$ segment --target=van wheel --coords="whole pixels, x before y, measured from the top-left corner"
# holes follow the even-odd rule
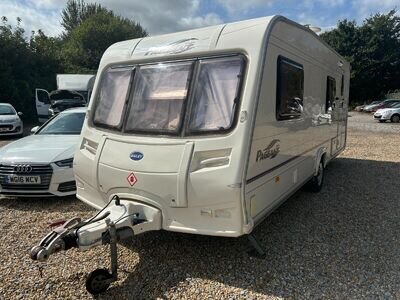
[[[400,121],[400,115],[396,114],[391,117],[391,122],[395,123],[399,123]]]
[[[318,167],[318,171],[317,175],[313,176],[310,181],[309,181],[307,186],[309,191],[314,192],[319,192],[322,188],[322,187],[324,180],[324,166],[322,161],[321,160]]]

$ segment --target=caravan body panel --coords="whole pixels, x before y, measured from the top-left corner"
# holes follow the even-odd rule
[[[316,156],[314,150],[318,140],[321,149],[332,148],[331,141],[334,136],[333,121],[323,126],[311,125],[317,114],[292,122],[278,123],[275,118],[275,80],[276,64],[273,60],[282,51],[289,56],[314,41],[321,51],[320,64],[324,64],[324,55],[330,55],[325,61],[337,63],[341,58],[319,40],[314,33],[281,17],[267,17],[258,19],[209,27],[190,31],[121,42],[110,47],[103,56],[94,86],[93,95],[82,133],[80,148],[75,155],[74,164],[77,182],[78,198],[96,208],[102,208],[115,193],[124,199],[142,202],[160,209],[162,213],[162,228],[167,230],[200,234],[227,236],[238,236],[251,232],[255,220],[261,219],[277,200],[286,197],[314,173]],[[188,77],[186,87],[167,87],[154,93],[149,90],[145,99],[139,94],[150,86],[142,79],[158,72],[164,72],[169,68],[176,68],[175,74]],[[108,76],[118,76],[126,82],[126,98],[121,98],[120,105],[106,103],[107,109],[100,111],[102,95],[112,90],[104,90]],[[263,149],[275,139],[279,135],[281,151],[272,159],[267,158],[262,164],[256,162],[258,149]],[[175,119],[157,132],[159,124],[148,120],[157,119],[159,107],[169,107],[164,115],[176,115]],[[325,87],[315,87],[318,98],[313,93],[313,87],[306,85],[304,97],[320,110],[321,92]],[[192,131],[195,110],[202,111],[200,126],[210,125],[209,131],[199,132]],[[270,176],[258,176],[271,168],[281,174],[281,185],[270,184]],[[206,95],[211,102],[226,98],[226,103],[207,102],[198,108],[197,103]],[[305,40],[293,48],[288,47],[297,41],[299,33]],[[179,82],[171,79],[157,82],[159,87],[168,82]],[[107,126],[116,115],[121,116],[119,121]],[[139,126],[149,123],[146,130],[134,130]],[[219,117],[208,123],[204,123],[210,115]],[[139,107],[141,112],[134,118],[130,117]],[[221,71],[238,72],[234,77]],[[225,121],[231,125],[212,125]],[[288,158],[291,162],[279,167]],[[107,114],[106,118],[96,117],[101,114]],[[201,81],[205,78],[213,78],[212,81]],[[141,122],[134,121],[147,115]],[[121,80],[120,91],[125,89]],[[145,111],[155,105],[155,110]],[[111,118],[107,111],[114,111]],[[330,152],[330,157],[339,152]],[[168,97],[175,97],[171,102]]]

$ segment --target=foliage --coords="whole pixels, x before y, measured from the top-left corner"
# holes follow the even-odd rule
[[[89,17],[84,21],[70,33],[63,47],[63,55],[64,63],[68,72],[72,73],[79,72],[94,72],[97,68],[102,55],[107,48],[112,44],[119,41],[142,37],[147,35],[146,31],[137,23],[128,19],[116,16],[110,11],[101,11]]]
[[[23,29],[20,25],[21,20],[17,19],[17,26],[13,29],[8,23],[7,18],[3,17],[0,29],[0,102],[7,102],[12,104],[18,111],[23,111],[26,119],[34,119],[36,109],[32,100],[33,95],[33,91],[36,86],[42,86],[50,88],[55,84],[55,72],[61,69],[56,59],[52,58],[49,49],[54,48],[55,38],[46,38],[43,32],[33,33],[29,42],[25,38],[25,33]]]
[[[376,14],[368,18],[359,26],[353,21],[344,20],[339,22],[337,28],[321,35],[322,38],[344,57],[349,60],[352,66],[350,98],[351,102],[357,102],[361,103],[368,100],[373,100],[384,96],[388,91],[400,88],[400,17],[396,15],[396,11],[393,10],[386,14]]]
[[[99,13],[109,13],[109,11],[101,5],[96,3],[85,3],[84,0],[68,0],[66,7],[62,11],[61,15],[62,19],[61,24],[64,28],[66,32],[63,36],[67,36],[84,21],[90,17]]]
[[[22,111],[26,120],[33,121],[37,119],[35,103],[33,99],[35,88],[42,88],[50,90],[56,89],[56,74],[63,73],[95,73],[103,52],[112,44],[118,41],[140,37],[147,35],[146,31],[136,22],[119,16],[99,4],[93,3],[86,4],[83,0],[69,0],[61,14],[64,33],[58,37],[48,37],[41,30],[34,32],[28,38],[21,24],[21,19],[17,18],[17,25],[13,27],[9,24],[7,18],[3,17],[0,24],[0,102],[7,102],[13,104],[18,111]]]

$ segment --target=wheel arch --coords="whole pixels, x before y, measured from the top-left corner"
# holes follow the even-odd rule
[[[327,147],[320,147],[317,152],[315,158],[314,171],[314,175],[315,177],[318,173],[318,171],[319,163],[322,161],[324,168],[326,167],[327,163],[326,154],[327,156]]]
[[[394,116],[398,116],[400,119],[400,113],[399,113],[395,112],[397,113],[392,114],[390,118],[391,122]]]

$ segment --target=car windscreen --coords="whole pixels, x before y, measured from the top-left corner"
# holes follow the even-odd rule
[[[65,135],[79,135],[81,131],[85,117],[85,112],[78,112],[74,113],[68,112],[70,113],[61,113],[47,123],[39,130],[37,134],[42,135],[50,134]]]
[[[11,106],[5,105],[0,105],[0,115],[15,115],[16,113],[16,112]]]
[[[400,104],[400,101],[391,101],[393,102],[388,102],[386,106],[391,107],[391,108],[395,107]]]
[[[100,90],[97,94],[93,117],[93,123],[98,126],[126,132],[175,135],[182,135],[215,132],[229,130],[233,126],[239,101],[241,83],[243,76],[245,61],[241,55],[213,58],[201,58],[183,61],[155,63],[123,67],[110,68],[104,72],[101,81]]]
[[[400,101],[399,103],[395,103],[392,107],[393,108],[400,108]]]

